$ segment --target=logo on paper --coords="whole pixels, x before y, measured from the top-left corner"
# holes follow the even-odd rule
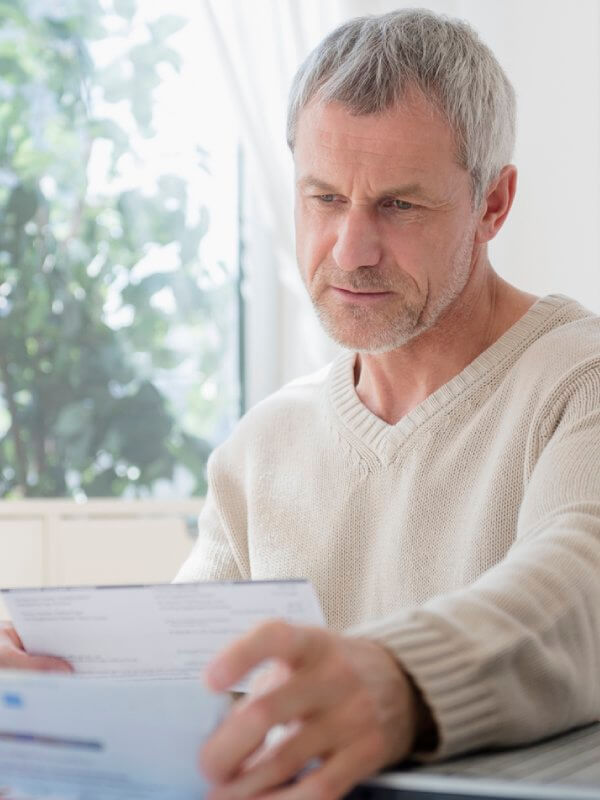
[[[24,702],[22,696],[16,693],[4,693],[2,697],[3,704],[8,707],[13,708],[19,708],[23,706]]]

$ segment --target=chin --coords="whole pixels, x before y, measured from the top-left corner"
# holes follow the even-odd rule
[[[346,349],[367,354],[380,354],[389,352],[400,348],[422,333],[428,326],[422,318],[421,308],[386,309],[383,313],[368,309],[346,309],[332,308],[313,300],[313,304],[321,325],[328,336],[337,344]]]
[[[423,332],[419,329],[414,329],[410,332],[390,331],[389,329],[369,332],[364,330],[341,330],[339,326],[334,326],[330,324],[324,324],[322,320],[323,327],[327,335],[337,344],[345,349],[364,354],[381,354],[393,351],[403,346]]]

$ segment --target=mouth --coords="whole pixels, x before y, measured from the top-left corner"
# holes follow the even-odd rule
[[[393,292],[385,291],[359,290],[347,289],[341,287],[331,286],[332,289],[336,295],[348,301],[355,302],[373,302],[390,296]]]

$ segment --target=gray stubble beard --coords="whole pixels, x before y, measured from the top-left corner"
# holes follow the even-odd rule
[[[390,316],[387,327],[384,318],[378,334],[373,336],[369,342],[361,342],[355,337],[351,338],[340,333],[340,324],[336,324],[335,315],[328,311],[309,293],[319,321],[328,336],[343,348],[366,354],[380,354],[400,348],[432,328],[463,292],[471,274],[474,233],[474,228],[465,237],[453,259],[454,264],[449,273],[449,279],[437,298],[431,301],[429,291],[423,299],[414,291],[414,299],[410,297],[413,280],[406,278],[407,290],[403,298],[403,307],[400,312]],[[367,267],[368,272],[356,273],[354,277],[345,281],[355,290],[368,289],[382,291],[391,290],[390,286],[374,280],[377,276],[372,267]],[[352,314],[357,324],[363,321],[367,324],[373,317],[373,311],[368,308],[348,306],[344,311],[344,315]]]

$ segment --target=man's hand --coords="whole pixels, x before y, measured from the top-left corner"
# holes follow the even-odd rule
[[[49,656],[32,656],[26,653],[18,635],[13,627],[0,622],[0,669],[18,669],[39,671],[68,672],[73,672],[73,669],[69,663],[61,659]]]
[[[234,685],[253,668],[266,659],[275,659],[281,666],[271,688],[240,702],[204,746],[200,755],[200,765],[207,778],[215,783],[209,800],[237,800],[243,798],[268,798],[272,800],[335,800],[341,797],[357,782],[386,765],[402,760],[411,752],[418,727],[419,701],[410,681],[391,654],[382,646],[366,639],[342,637],[324,629],[296,626],[276,621],[263,624],[233,644],[217,657],[207,669],[205,679],[209,689],[222,691]],[[261,749],[267,734],[274,726],[290,724],[288,734],[271,748]],[[315,758],[319,763],[290,785],[283,786]]]

